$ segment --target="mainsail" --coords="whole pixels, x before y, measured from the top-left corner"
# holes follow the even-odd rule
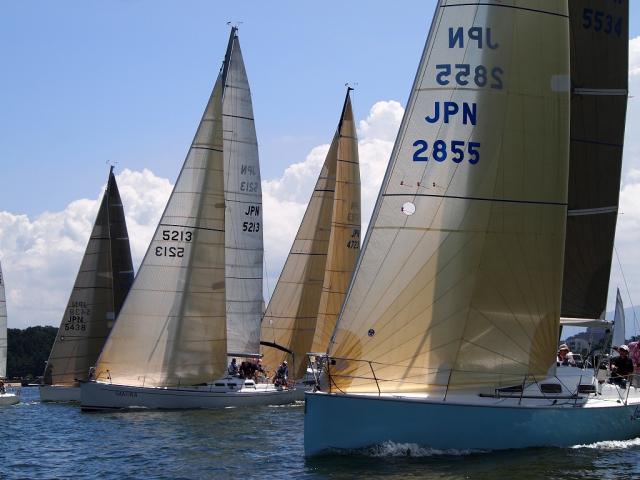
[[[625,0],[603,2],[599,0],[570,0],[569,4],[571,60],[571,130],[568,209],[562,301],[562,317],[601,318],[605,312],[618,208],[628,86],[628,30],[629,2]]]
[[[227,348],[229,355],[248,353],[256,355],[259,351],[260,331],[263,297],[263,233],[261,184],[257,142],[250,90],[238,38],[234,27],[225,58],[224,74],[226,79],[223,91],[223,136],[226,215],[225,221],[227,320]]]
[[[289,369],[293,378],[303,378],[306,366],[306,353],[313,351],[326,351],[327,346],[346,293],[360,247],[360,183],[357,139],[349,91],[347,91],[341,118],[302,221],[263,319],[261,337],[263,344],[271,344],[263,348],[265,365],[272,369],[287,357],[286,350],[293,352],[293,366]]]
[[[44,378],[46,384],[65,385],[70,386],[88,378],[89,368],[94,365],[110,332],[134,278],[130,248],[123,206],[112,167],[111,167],[107,184],[82,261],[47,363]]]
[[[8,345],[7,338],[7,314],[5,290],[4,280],[1,265],[0,266],[0,378],[6,378],[7,358],[7,349]]]
[[[113,331],[96,366],[98,379],[134,386],[161,386],[192,385],[211,381],[226,371],[226,349],[236,346],[244,351],[259,351],[256,331],[259,327],[262,299],[262,251],[260,183],[250,98],[235,28],[233,27],[224,63],[171,196]]]
[[[330,368],[332,386],[346,392],[424,392],[436,387],[460,388],[520,384],[525,376],[544,377],[553,362],[559,325],[567,196],[569,119],[569,32],[567,3],[536,0],[510,0],[498,3],[462,0],[440,0],[354,276],[328,352],[335,362]]]

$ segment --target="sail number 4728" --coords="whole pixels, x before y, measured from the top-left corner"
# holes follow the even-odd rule
[[[448,143],[443,140],[436,140],[429,149],[429,143],[425,140],[416,140],[412,145],[416,148],[413,154],[413,162],[426,162],[431,158],[438,162],[444,162],[448,158],[455,163],[462,163],[465,159],[472,165],[478,164],[480,157],[480,149],[481,144],[478,142],[468,142],[457,140],[452,140]]]

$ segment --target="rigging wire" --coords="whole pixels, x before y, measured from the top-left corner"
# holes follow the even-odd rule
[[[640,330],[636,313],[635,308],[630,293],[626,279],[619,256],[618,252],[616,247],[614,245],[614,250],[618,263],[623,280],[629,301],[632,308],[633,315],[634,319],[634,325],[636,334],[640,333]]]

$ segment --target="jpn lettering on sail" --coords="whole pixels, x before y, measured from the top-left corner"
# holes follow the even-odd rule
[[[262,321],[261,341],[272,343],[292,351],[293,355],[290,373],[294,378],[302,378],[306,367],[306,355],[312,345],[325,271],[335,188],[337,156],[337,133],[327,155],[301,223],[277,284]],[[266,368],[273,370],[284,360],[288,358],[288,354],[273,347],[262,347],[263,361]]]
[[[618,208],[628,88],[628,58],[629,38],[628,27],[629,1],[571,0],[569,4],[570,22],[571,92],[571,132],[567,232],[563,281],[562,316],[578,318],[601,318],[606,306]]]
[[[7,356],[7,316],[6,299],[4,279],[1,266],[0,264],[0,378],[6,378]]]
[[[225,267],[224,229],[225,215],[222,140],[222,73],[218,78],[174,188],[128,296],[97,364],[96,373],[98,380],[137,386],[168,386],[191,385],[210,381],[226,371]]]
[[[426,392],[434,387],[463,388],[520,384],[526,375],[543,377],[553,363],[559,324],[568,173],[569,87],[567,2],[513,0],[495,3],[441,0],[436,13],[365,242],[329,351],[337,363],[330,368],[333,387],[346,392]]]
[[[360,250],[360,233],[361,225],[360,202],[360,175],[357,137],[350,96],[347,94],[338,132],[339,137],[337,151],[336,177],[330,237],[323,284],[312,347],[307,351],[316,352],[326,351],[346,294]]]
[[[133,268],[124,212],[115,177],[111,168],[107,184],[83,258],[45,369],[44,382],[48,385],[74,386],[80,380],[87,380],[90,367],[94,365],[113,326],[125,298],[133,281]]]
[[[233,29],[226,58],[225,81],[223,97],[224,163],[226,214],[226,280],[227,350],[230,355],[246,353],[255,354],[259,352],[260,332],[263,298],[263,231],[261,182],[257,143],[250,90],[238,38]]]

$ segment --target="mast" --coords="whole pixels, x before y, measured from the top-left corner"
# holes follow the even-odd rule
[[[7,349],[8,345],[7,332],[7,315],[6,300],[4,279],[0,263],[0,379],[6,377],[7,361]]]
[[[80,380],[87,380],[89,368],[94,365],[111,330],[118,313],[133,281],[133,269],[129,241],[123,207],[112,166],[109,172],[107,184],[83,258],[47,363],[44,376],[45,384],[73,386]]]
[[[306,354],[318,346],[319,350],[326,350],[329,335],[332,331],[359,253],[360,215],[360,184],[357,142],[349,89],[346,94],[338,126],[294,241],[263,319],[261,337],[264,348],[264,365],[273,369],[287,357],[288,351],[294,359],[289,371],[293,378],[302,378],[306,369]]]
[[[602,318],[605,312],[618,210],[626,111],[628,92],[628,30],[629,2],[625,0],[606,2],[594,0],[571,0],[569,4],[571,59],[571,130],[568,208],[562,303],[562,317]]]
[[[543,377],[553,363],[559,326],[568,170],[569,102],[568,17],[566,2],[519,1],[514,5],[440,0],[354,276],[328,350],[336,365],[330,366],[332,385],[344,392],[425,392],[435,388],[471,388],[519,384],[526,376]]]

